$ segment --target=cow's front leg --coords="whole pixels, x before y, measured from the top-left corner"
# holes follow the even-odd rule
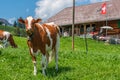
[[[36,61],[36,57],[34,56],[32,56],[32,61],[34,65],[34,75],[38,74],[37,73]]]
[[[35,57],[32,47],[30,50],[30,53],[32,57],[32,61],[34,65],[34,75],[38,74],[37,73],[36,61],[36,57]]]
[[[32,61],[34,65],[34,75],[38,74],[37,73],[36,60],[35,54],[34,54],[31,42],[29,39],[27,42],[29,49],[31,57],[32,57]]]
[[[38,74],[37,73],[36,61],[33,61],[34,67],[34,75]]]

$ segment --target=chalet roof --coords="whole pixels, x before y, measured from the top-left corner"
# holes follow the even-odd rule
[[[99,3],[95,3],[81,6],[76,6],[75,9],[75,24],[89,23],[92,22],[105,21],[106,19],[106,15],[102,15],[100,11],[101,7],[104,2],[97,2]],[[67,7],[69,8],[66,8],[61,11],[55,15],[49,18],[46,22],[54,22],[59,25],[71,25],[72,23],[72,7]],[[107,7],[107,20],[113,20],[120,19],[120,10],[119,8],[120,0],[109,0],[111,1],[106,1]]]

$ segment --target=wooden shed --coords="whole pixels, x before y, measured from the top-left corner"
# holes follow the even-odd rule
[[[106,6],[107,12],[107,13],[103,15],[104,14],[101,14],[100,10],[103,3],[105,3],[105,2],[100,2],[86,5],[78,6],[75,7],[75,35],[79,35],[78,36],[85,33],[86,30],[90,31],[91,30],[98,32],[100,31],[100,27],[105,26],[107,24],[109,26],[113,27],[113,30],[108,30],[108,35],[119,35],[120,33],[120,10],[119,8],[120,0],[109,0],[111,1],[106,1],[107,8]],[[72,7],[68,7],[64,9],[48,19],[48,20],[45,21],[48,22],[53,22],[59,25],[61,29],[61,31],[63,34],[66,30],[71,36],[72,32]]]

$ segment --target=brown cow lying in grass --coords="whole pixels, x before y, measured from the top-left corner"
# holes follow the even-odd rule
[[[0,41],[3,45],[4,46],[0,45],[1,48],[4,48],[8,46],[9,43],[13,48],[17,48],[17,46],[14,41],[13,37],[11,33],[6,31],[0,30]]]

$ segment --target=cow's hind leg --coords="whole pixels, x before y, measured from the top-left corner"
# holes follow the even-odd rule
[[[42,74],[45,75],[46,75],[45,69],[46,71],[46,66],[47,62],[46,55],[43,55],[42,53]]]
[[[45,54],[46,58],[46,68],[48,66],[49,60],[49,53],[47,52],[46,56]]]
[[[56,64],[55,68],[57,72],[58,68],[58,51],[56,49],[55,47],[52,51],[51,57],[51,59],[53,55],[55,60],[55,66]]]
[[[55,68],[57,72],[58,70],[58,51],[56,49],[55,54],[55,61],[56,67]]]

